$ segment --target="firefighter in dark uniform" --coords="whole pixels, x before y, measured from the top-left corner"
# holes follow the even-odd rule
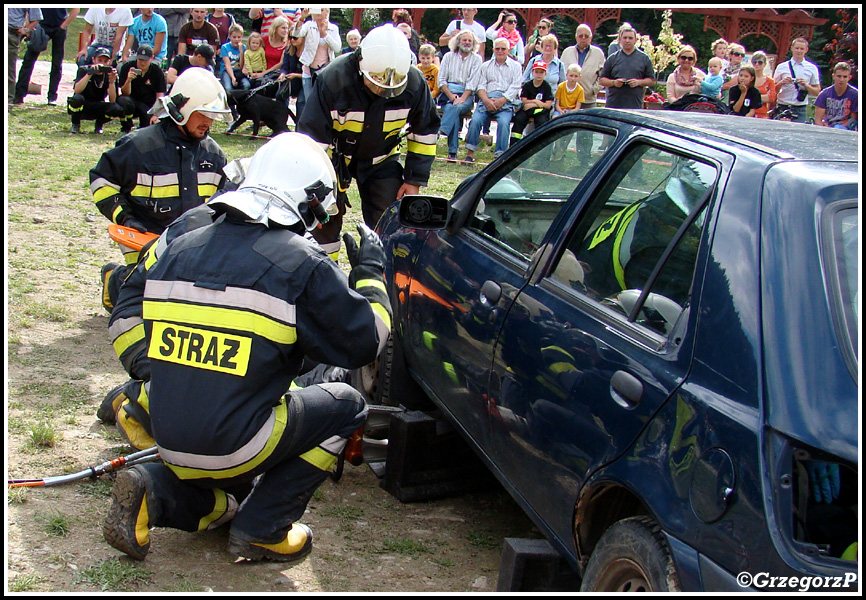
[[[212,528],[232,518],[228,549],[232,554],[251,560],[295,561],[310,553],[313,532],[297,522],[316,488],[327,477],[348,437],[362,425],[368,412],[360,393],[345,383],[325,383],[286,393],[305,356],[324,364],[356,369],[373,361],[388,340],[391,312],[384,284],[384,251],[377,235],[361,224],[361,245],[344,236],[352,269],[348,278],[320,247],[303,235],[334,215],[336,175],[326,153],[307,136],[292,132],[279,135],[257,151],[239,188],[211,200],[211,207],[223,212],[211,223],[174,238],[149,268],[144,289],[143,322],[151,368],[149,407],[154,437],[163,463],[140,464],[117,475],[102,533],[110,545],[141,561],[150,550],[149,527],[160,526],[192,531]],[[116,308],[122,311],[128,290],[124,285]],[[146,258],[135,268],[144,269]]]
[[[411,52],[405,35],[390,23],[371,30],[355,52],[339,57],[320,72],[298,123],[298,131],[310,136],[330,152],[340,180],[338,199],[340,214],[314,235],[332,257],[336,257],[340,247],[339,237],[348,187],[352,178],[356,180],[361,201],[364,222],[373,229],[380,216],[389,205],[406,194],[417,194],[420,186],[426,186],[435,157],[440,121],[435,104],[422,73],[411,66]],[[405,166],[399,163],[401,131],[408,124]]]
[[[112,149],[105,152],[90,173],[91,193],[98,209],[112,222],[143,232],[162,233],[166,226],[186,211],[203,203],[224,185],[226,158],[221,148],[207,133],[214,119],[229,120],[231,115],[224,90],[218,80],[204,69],[190,68],[175,83],[170,97],[160,97],[153,110],[162,120],[156,125],[138,130],[121,138]],[[129,251],[124,254],[126,264],[122,267],[110,262],[102,267],[103,304],[110,313],[122,282],[138,259],[138,252]]]

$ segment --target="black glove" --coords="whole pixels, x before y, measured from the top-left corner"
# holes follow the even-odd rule
[[[353,238],[348,232],[343,234],[343,239],[350,264],[353,268],[360,266],[366,266],[375,268],[380,271],[384,271],[385,261],[385,252],[381,241],[378,235],[365,224],[358,224],[357,229],[360,235],[360,246],[356,244]]]
[[[118,221],[118,225],[136,230],[143,233],[147,232],[147,227],[140,222],[132,216],[122,216],[126,213],[121,213],[120,219]]]

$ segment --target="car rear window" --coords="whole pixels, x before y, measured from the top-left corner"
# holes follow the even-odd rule
[[[829,294],[834,300],[833,305],[838,329],[843,338],[840,342],[846,345],[847,353],[857,362],[857,335],[859,319],[858,309],[859,303],[858,245],[859,238],[858,229],[859,216],[856,205],[847,202],[831,205],[830,233],[831,239],[825,246],[829,254],[827,264],[831,271],[827,280],[830,284]],[[857,365],[851,365],[855,370]]]

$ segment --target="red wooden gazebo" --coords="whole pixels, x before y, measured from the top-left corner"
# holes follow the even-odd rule
[[[797,37],[802,37],[811,41],[815,27],[827,24],[827,19],[813,18],[806,10],[798,9],[782,14],[771,8],[761,8],[751,11],[739,8],[670,8],[675,12],[695,13],[705,15],[704,30],[713,30],[730,42],[739,42],[748,35],[758,35],[767,37],[775,43],[778,53],[783,56],[787,53],[791,40]],[[509,9],[521,16],[528,26],[533,26],[543,17],[560,16],[572,18],[577,24],[586,23],[594,30],[602,23],[608,20],[620,21],[621,8],[548,8],[532,7]],[[408,8],[412,16],[417,29],[427,8]],[[353,25],[356,29],[360,26],[363,8],[355,8]]]

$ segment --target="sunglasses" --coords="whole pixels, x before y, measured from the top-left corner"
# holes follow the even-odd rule
[[[679,58],[683,60],[694,61],[695,59],[695,57],[693,56],[682,56]]]
[[[508,20],[504,22],[508,24],[515,24],[518,22],[515,20]]]
[[[746,56],[742,53],[732,52],[731,55],[733,56],[742,57]]]
[[[753,64],[764,64],[765,61],[761,60],[752,60]]]

